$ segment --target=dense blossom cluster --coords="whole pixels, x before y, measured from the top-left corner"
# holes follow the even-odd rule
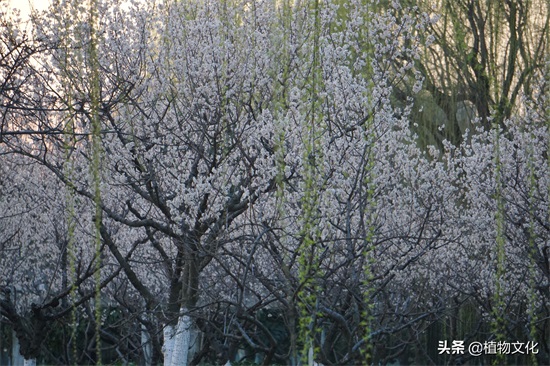
[[[89,363],[95,360],[89,350],[101,347],[82,329],[93,322],[94,270],[101,267],[102,345],[127,362],[163,362],[167,365],[250,360],[296,364],[306,355],[324,364],[347,364],[373,357],[376,362],[388,362],[405,350],[407,362],[445,362],[430,345],[444,338],[490,337],[497,282],[507,308],[503,316],[510,336],[532,341],[534,328],[541,340],[547,339],[550,274],[548,238],[549,157],[544,95],[536,102],[527,100],[520,113],[493,130],[483,129],[487,121],[474,121],[459,145],[445,141],[442,148],[419,146],[411,116],[415,94],[422,89],[423,75],[415,66],[437,17],[395,2],[387,8],[366,1],[323,1],[293,6],[287,1],[228,1],[118,2],[96,2],[99,24],[91,24],[80,1],[60,1],[34,19],[33,42],[29,35],[1,34],[8,40],[1,49],[0,81],[5,80],[0,97],[3,119],[0,126],[0,318],[14,329],[26,359],[43,358],[50,363]],[[91,118],[97,112],[101,120],[101,218],[94,214]],[[497,198],[504,203],[505,273],[497,274]],[[45,329],[67,349],[51,355],[41,352],[46,341],[38,336]],[[89,36],[97,26],[99,68],[90,66]],[[93,73],[99,73],[101,92],[99,110],[93,110],[91,94]],[[100,219],[101,255],[93,251],[93,226]],[[310,327],[311,350],[305,350],[301,330]],[[548,361],[550,345],[540,343],[540,362]],[[395,87],[412,89],[412,95],[396,96]],[[13,61],[10,53],[20,52],[21,61]]]

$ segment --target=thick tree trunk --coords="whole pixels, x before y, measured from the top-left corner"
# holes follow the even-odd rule
[[[181,310],[181,315],[178,320],[177,328],[176,332],[174,336],[174,341],[172,353],[171,358],[171,366],[187,366],[188,362],[189,355],[189,351],[191,344],[191,336],[193,324],[191,319],[187,313],[187,309],[183,308]]]
[[[163,349],[165,366],[186,366],[193,356],[196,351],[196,341],[198,338],[198,330],[189,314],[195,307],[198,301],[199,293],[198,294],[200,260],[198,254],[197,243],[199,242],[199,238],[193,234],[188,233],[187,240],[181,243],[180,250],[177,257],[174,276],[171,280],[171,289],[169,299],[168,314],[170,315],[168,319],[169,323],[164,327],[164,342]],[[177,324],[172,323],[177,318]]]
[[[196,347],[194,347],[197,339],[197,332],[191,318],[185,308],[181,308],[181,315],[178,319],[176,329],[171,325],[167,325],[164,330],[164,343],[163,347],[164,359],[164,366],[186,366],[192,357]]]
[[[163,334],[164,336],[162,349],[164,356],[164,366],[171,366],[172,354],[174,346],[174,328],[173,326],[168,324],[164,327]]]
[[[36,366],[36,359],[34,358],[27,359],[22,356],[20,352],[20,344],[16,334],[15,331],[12,331],[12,360],[11,365],[16,366]]]

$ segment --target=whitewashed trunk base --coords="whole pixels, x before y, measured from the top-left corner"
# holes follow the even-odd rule
[[[176,329],[171,325],[167,325],[164,329],[164,342],[163,346],[164,360],[164,366],[187,366],[190,356],[190,349],[192,348],[196,352],[198,336],[197,332],[194,328],[191,317],[187,313],[187,309],[182,308],[180,312],[182,315],[179,317]]]
[[[148,331],[146,327],[142,323],[141,328],[141,341],[143,357],[143,362],[145,366],[152,366],[152,345],[151,338]]]

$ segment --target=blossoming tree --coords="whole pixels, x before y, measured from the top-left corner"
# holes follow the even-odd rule
[[[226,0],[131,3],[60,1],[34,20],[36,48],[24,54],[24,65],[7,56],[1,70],[5,82],[1,92],[3,115],[0,138],[2,252],[18,250],[18,255],[2,256],[2,318],[16,331],[25,358],[43,357],[39,342],[31,341],[59,320],[67,321],[73,355],[62,359],[67,362],[101,362],[112,347],[123,360],[170,365],[243,361],[252,356],[258,362],[345,364],[352,362],[388,362],[405,354],[406,362],[460,362],[467,356],[434,354],[433,343],[450,337],[463,338],[517,336],[530,341],[548,338],[547,153],[547,135],[543,103],[534,103],[509,123],[505,134],[487,130],[463,139],[459,147],[445,141],[442,148],[419,149],[411,120],[413,94],[396,102],[395,87],[420,92],[423,76],[414,66],[424,47],[422,33],[437,20],[415,7],[402,8],[396,1],[386,7],[366,1],[313,1],[304,3]],[[86,353],[75,340],[81,324],[90,324]],[[540,363],[548,359],[548,345],[541,342],[537,356]],[[26,295],[15,300],[11,287]],[[36,318],[40,327],[23,324]]]

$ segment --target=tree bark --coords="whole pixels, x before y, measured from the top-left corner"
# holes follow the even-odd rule
[[[14,366],[22,366],[24,363],[24,359],[20,352],[20,346],[19,341],[15,332],[16,331],[12,331],[12,360],[11,364]]]
[[[181,314],[178,320],[177,328],[176,332],[173,336],[173,348],[171,354],[171,366],[188,366],[189,351],[191,344],[191,336],[193,325],[191,317],[188,315],[188,311],[185,307],[181,307]]]
[[[141,326],[141,341],[143,357],[143,365],[146,366],[151,366],[152,364],[153,349],[152,342],[150,335],[145,325],[143,323]]]
[[[168,323],[164,328],[163,333],[164,337],[162,349],[164,356],[164,366],[171,366],[172,354],[174,346],[174,327]]]
[[[34,358],[30,359],[25,359],[23,365],[26,366],[36,366],[36,359]]]

